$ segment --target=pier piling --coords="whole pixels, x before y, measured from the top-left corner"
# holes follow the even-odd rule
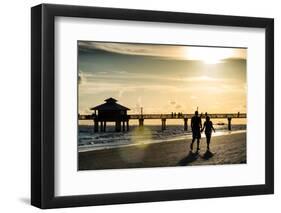
[[[188,118],[184,118],[184,131],[187,131],[188,129]]]
[[[166,118],[163,118],[161,119],[162,123],[162,130],[165,130],[166,128]]]
[[[98,122],[98,120],[96,119],[94,119],[94,132],[98,132],[99,127]]]
[[[144,119],[143,118],[139,118],[139,126],[142,127],[143,127],[144,123]]]
[[[100,120],[99,124],[100,122],[99,127],[99,132],[102,132],[102,122]]]
[[[120,132],[121,130],[121,121],[116,121],[115,126],[115,130],[116,132]]]
[[[126,123],[126,128],[128,132],[129,130],[129,120],[127,120]]]
[[[232,118],[230,117],[226,118],[228,119],[228,130],[231,131],[231,122]]]

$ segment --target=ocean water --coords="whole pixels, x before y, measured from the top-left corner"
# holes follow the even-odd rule
[[[106,132],[99,132],[95,133],[92,125],[82,125],[80,124],[78,128],[78,148],[79,152],[102,149],[107,149],[115,147],[129,146],[147,144],[152,143],[156,143],[186,139],[192,138],[192,134],[191,129],[189,124],[188,131],[184,131],[183,125],[179,125],[175,124],[166,126],[166,130],[161,130],[161,125],[146,125],[141,128],[137,125],[130,126],[130,130],[127,132],[115,132],[115,126],[107,125]],[[217,131],[211,135],[216,136],[223,135],[232,134],[240,132],[246,132],[246,124],[233,124],[231,132],[228,130],[228,126],[226,124],[222,125],[216,125],[215,123],[214,127]],[[205,136],[204,132],[203,131],[201,135],[203,139]]]

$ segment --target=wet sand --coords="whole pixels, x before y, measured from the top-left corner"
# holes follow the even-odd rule
[[[210,148],[212,153],[206,153],[206,139],[202,137],[200,144],[200,150],[199,154],[191,153],[189,148],[192,139],[172,141],[160,143],[115,148],[82,152],[79,152],[79,170],[111,169],[132,168],[162,167],[173,166],[211,165],[228,164],[235,164],[246,163],[246,133],[234,133],[234,134],[212,137]],[[196,141],[194,144],[194,152],[197,146]]]

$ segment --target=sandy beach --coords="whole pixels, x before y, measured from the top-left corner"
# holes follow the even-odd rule
[[[200,152],[197,154],[191,153],[189,149],[191,139],[171,141],[161,143],[149,144],[145,144],[132,146],[89,151],[83,152],[79,152],[78,170],[114,169],[129,168],[165,167],[170,166],[181,166],[204,165],[235,164],[246,163],[246,133],[232,133],[232,134],[220,136],[212,137],[211,144],[211,152],[214,154],[206,153],[206,139],[202,137],[200,144]],[[194,152],[196,147],[194,143]]]

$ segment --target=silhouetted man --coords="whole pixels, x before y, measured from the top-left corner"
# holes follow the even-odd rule
[[[197,139],[197,153],[200,149],[199,144],[200,146],[201,132],[202,124],[201,117],[198,116],[198,111],[195,111],[195,116],[193,116],[191,120],[192,136],[192,142],[190,146],[191,152],[193,149],[193,145],[196,139]]]

